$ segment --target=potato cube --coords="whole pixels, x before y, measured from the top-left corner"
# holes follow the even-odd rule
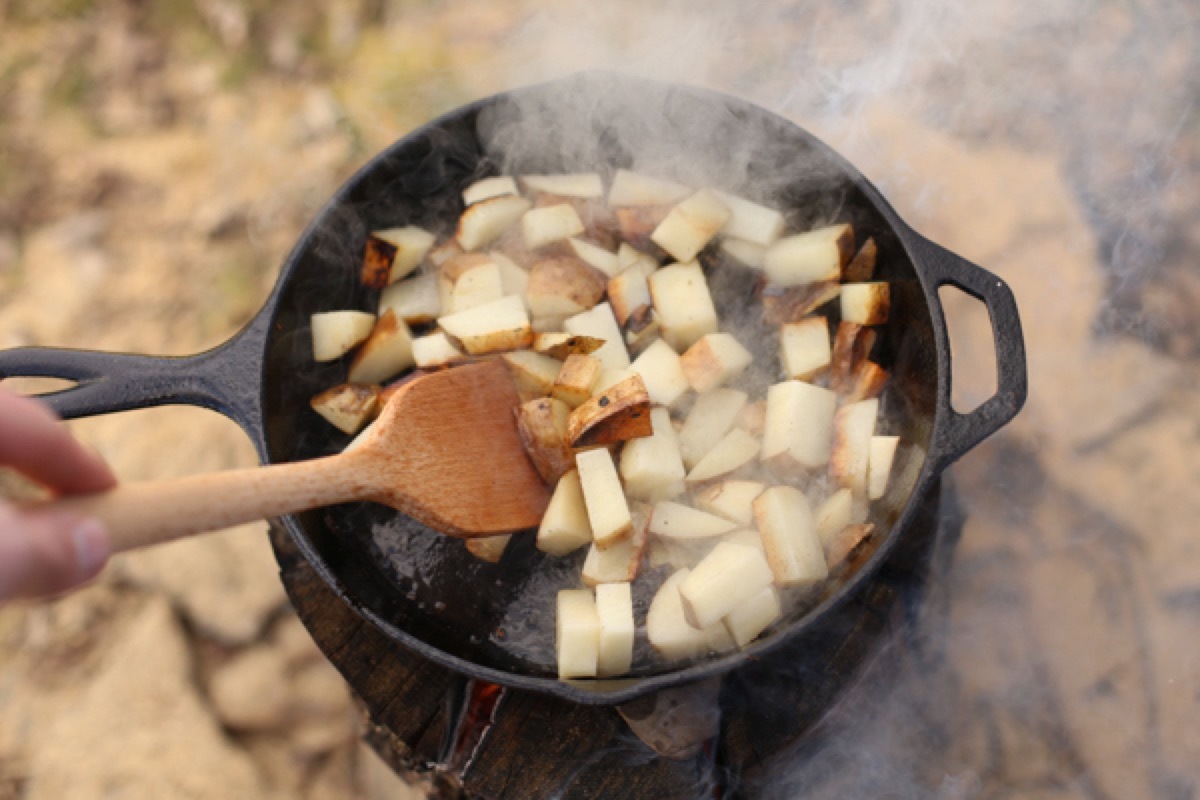
[[[427,255],[429,262],[436,267],[440,268],[444,264],[451,259],[463,254],[464,251],[456,238],[451,238],[432,248]]]
[[[619,169],[613,178],[608,197],[608,204],[613,207],[630,206],[653,206],[668,205],[679,202],[689,195],[692,190],[687,187],[671,181],[623,169]]]
[[[601,624],[593,593],[591,589],[560,590],[557,596],[556,619],[556,649],[559,679],[596,677],[598,672]]]
[[[829,390],[799,381],[787,381],[769,386],[761,456],[762,461],[773,469],[789,474],[799,470],[821,467],[829,462],[831,447],[834,415],[837,409],[837,396]]]
[[[863,361],[852,377],[850,385],[844,396],[845,403],[853,403],[877,397],[881,394],[888,379],[888,373],[872,361]]]
[[[781,359],[785,375],[790,379],[808,381],[827,368],[831,360],[831,349],[828,322],[824,317],[811,317],[800,321],[784,324],[781,329]]]
[[[680,448],[685,465],[691,469],[732,429],[747,401],[747,395],[741,391],[721,388],[698,396],[679,433]]]
[[[462,358],[464,354],[444,335],[441,331],[413,339],[412,346],[413,357],[417,367],[425,369],[444,366],[457,359]]]
[[[624,271],[609,280],[607,286],[608,296],[618,323],[624,326],[635,310],[652,305],[648,282],[644,273],[635,268]]]
[[[562,197],[583,198],[598,198],[604,195],[603,183],[598,173],[573,173],[573,174],[524,175],[520,180],[529,191],[557,195]]]
[[[804,233],[781,238],[768,248],[765,255],[764,270],[769,281],[781,287],[797,286],[825,281],[840,280],[842,267],[849,259],[853,252],[854,242],[852,226],[845,224],[839,224]]]
[[[631,440],[623,447],[620,457],[620,475],[624,481],[626,493],[631,497],[652,501],[667,499],[682,490],[685,472],[679,450],[678,440],[671,424],[668,412],[662,408],[653,408],[650,414],[652,425],[652,436]]]
[[[622,369],[630,367],[630,360],[614,315],[611,307],[606,301],[587,311],[568,318],[562,323],[566,331],[573,334],[589,336],[603,340],[605,344],[592,355],[602,362],[605,368]]]
[[[520,297],[506,296],[494,302],[465,311],[441,317],[438,322],[441,328],[448,334],[461,342],[467,353],[475,355],[525,348],[532,344],[533,332],[523,303]]]
[[[698,539],[721,535],[732,531],[736,528],[736,524],[725,519],[672,501],[660,501],[655,505],[650,524],[650,532],[656,535],[673,539]]]
[[[885,323],[888,319],[890,307],[890,288],[887,282],[843,284],[841,294],[841,316],[844,321],[865,325],[879,325]]]
[[[658,269],[659,265],[655,258],[638,250],[626,242],[622,242],[617,251],[617,261],[618,274],[629,269],[636,269],[642,272],[647,277]]]
[[[678,586],[690,575],[690,570],[685,568],[674,573],[664,582],[652,600],[646,616],[646,629],[648,641],[664,657],[672,659],[692,658],[705,654],[709,648],[709,640],[706,632],[695,628],[687,622]]]
[[[754,524],[753,502],[766,488],[764,484],[752,481],[727,480],[721,483],[710,486],[697,494],[695,500],[696,506],[701,510],[718,515],[739,524],[748,526]]]
[[[528,211],[522,216],[522,230],[525,246],[532,251],[549,244],[582,234],[586,228],[574,207],[566,202],[557,205],[535,208]]]
[[[375,316],[366,312],[354,311],[317,312],[311,316],[312,343],[314,360],[318,362],[334,361],[368,338],[377,322]]]
[[[519,394],[523,397],[531,398],[549,396],[563,367],[563,362],[525,350],[504,353],[501,357],[505,362],[509,369]]]
[[[827,548],[835,535],[853,522],[855,506],[853,494],[849,488],[841,488],[828,497],[817,510],[815,517],[816,531],[821,543]]]
[[[843,280],[849,283],[859,283],[871,281],[874,276],[877,256],[877,246],[873,238],[868,238],[851,261],[843,268]]]
[[[632,530],[631,516],[611,454],[604,448],[576,454],[576,459],[589,519],[595,542],[599,549],[604,550],[630,537]]]
[[[679,262],[691,261],[729,220],[731,215],[729,209],[715,193],[709,190],[700,190],[680,203],[671,210],[651,235],[651,239]]]
[[[348,370],[348,381],[352,383],[383,383],[415,364],[412,346],[412,338],[408,327],[389,310],[378,319],[370,335],[355,355]]]
[[[602,275],[580,260],[572,258],[539,259],[531,270],[526,288],[525,296],[534,317],[565,316],[575,315],[592,308],[604,297],[605,283]]]
[[[816,533],[814,519],[806,497],[801,491],[789,486],[775,486],[764,491],[754,502],[755,519],[762,538],[768,561],[778,586],[805,586],[824,580],[828,575],[823,547]]]
[[[451,302],[451,313],[463,311],[497,301],[505,296],[500,268],[496,263],[490,261],[465,271],[454,283]]]
[[[469,252],[479,250],[490,244],[520,219],[531,207],[530,201],[518,196],[507,195],[489,198],[476,203],[468,207],[460,218],[456,235],[456,239],[463,250]]]
[[[628,582],[601,584],[595,587],[595,600],[600,622],[599,659],[597,673],[599,677],[612,677],[626,674],[631,667],[635,632],[631,588]]]
[[[528,272],[506,255],[498,251],[494,251],[487,254],[488,258],[499,268],[503,295],[512,295],[525,296],[530,276]]]
[[[629,539],[618,543],[606,550],[599,550],[594,544],[590,547],[582,569],[582,579],[585,585],[593,587],[603,583],[631,582],[636,578],[648,539],[648,525],[652,509],[636,503],[631,510],[633,525],[633,531]]]
[[[526,451],[539,474],[547,484],[554,484],[574,466],[574,454],[567,442],[567,421],[570,408],[555,398],[541,398],[526,402],[514,410],[519,434]]]
[[[872,500],[881,499],[886,492],[899,440],[899,436],[873,436],[870,441],[868,475],[868,497]]]
[[[578,470],[570,470],[560,478],[538,529],[536,544],[538,549],[554,556],[564,556],[592,542],[593,536],[586,510]]]
[[[739,647],[744,647],[755,639],[773,623],[782,616],[782,609],[777,590],[773,587],[768,587],[757,594],[741,603],[724,618],[725,627]]]
[[[568,241],[572,248],[575,255],[581,260],[610,278],[618,273],[618,262],[616,254],[588,241],[572,236]]]
[[[731,238],[724,238],[720,245],[721,251],[742,265],[750,268],[760,270],[764,267],[765,261],[766,247],[739,239]]]
[[[683,352],[707,333],[715,333],[718,328],[717,313],[703,271],[697,263],[676,264],[658,270],[648,278],[650,290],[659,319],[663,338],[679,352]]]
[[[838,326],[831,353],[831,367],[829,379],[829,388],[840,393],[845,393],[853,387],[857,372],[868,358],[877,338],[877,332],[872,328],[850,322],[842,321]]]
[[[874,524],[857,524],[848,526],[834,536],[826,547],[826,561],[831,572],[850,565],[860,556],[865,554],[864,549],[873,534],[875,528]]]
[[[782,234],[785,222],[781,212],[725,192],[717,191],[716,195],[729,210],[730,216],[720,232],[724,236],[765,247],[776,241]]]
[[[474,557],[489,563],[498,563],[501,559],[512,538],[512,534],[503,534],[505,535],[477,537],[465,539],[464,544],[466,548]]]
[[[830,475],[841,485],[849,488],[858,496],[866,493],[871,439],[874,434],[879,405],[878,398],[846,405],[837,410],[834,420],[830,465]]]
[[[379,407],[379,386],[373,385],[343,384],[321,393],[313,397],[310,404],[315,411],[340,430],[347,434],[355,434],[373,417],[377,414]]]
[[[760,292],[764,323],[771,325],[780,325],[801,320],[822,306],[839,297],[841,292],[841,284],[834,280],[788,288],[781,287],[767,283]]]
[[[551,390],[552,396],[562,401],[572,408],[578,407],[592,396],[594,387],[600,375],[602,368],[602,362],[595,356],[570,355],[564,362]]]
[[[588,355],[592,354],[603,346],[603,340],[592,337],[559,332],[539,333],[534,337],[533,350],[538,353],[555,359],[564,360],[571,354]]]
[[[607,390],[616,385],[637,375],[632,369],[603,369],[593,389],[593,398],[602,394]]]
[[[651,436],[650,397],[640,376],[635,374],[628,378],[587,399],[572,412],[568,419],[568,441],[573,448],[580,448],[607,444]],[[584,356],[576,358],[591,358]]]
[[[380,296],[379,312],[380,316],[390,309],[408,325],[418,325],[434,321],[441,313],[441,301],[438,289],[438,275],[429,273],[405,279],[386,288]]]
[[[642,376],[652,401],[657,404],[669,407],[675,405],[688,391],[689,385],[678,355],[668,344],[660,339],[646,349],[630,366],[633,370]]]
[[[737,379],[753,361],[752,354],[729,333],[709,333],[700,338],[681,357],[680,364],[692,388],[699,393],[704,393]]]
[[[686,481],[693,484],[713,480],[731,474],[754,461],[759,456],[760,444],[757,438],[738,428],[734,428],[721,439],[695,466],[687,476]]]
[[[487,199],[509,195],[518,195],[519,193],[516,183],[511,176],[495,176],[479,180],[463,190],[462,194],[464,205],[469,206]]]
[[[671,211],[671,206],[648,206],[632,208],[617,208],[616,213],[617,223],[621,237],[627,242],[639,248],[659,250],[657,246],[649,239],[652,234]]]
[[[431,233],[414,225],[375,231],[368,237],[361,280],[363,285],[373,288],[382,288],[403,278],[413,272],[432,247],[436,237]]]
[[[691,626],[702,629],[719,622],[739,605],[772,585],[773,573],[762,550],[724,540],[698,563],[679,587],[686,619]]]
[[[630,354],[640,355],[649,346],[660,339],[660,327],[657,316],[652,306],[643,306],[633,311],[626,323],[624,340]]]

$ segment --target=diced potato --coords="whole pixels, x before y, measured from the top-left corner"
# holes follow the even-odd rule
[[[588,589],[560,590],[557,596],[556,619],[556,650],[559,679],[596,677],[598,673],[600,638],[600,619],[592,590]]]
[[[568,419],[568,442],[574,449],[625,441],[649,436],[653,433],[650,412],[650,397],[640,376],[635,374],[585,401],[572,412]],[[591,358],[584,356],[575,358]]]
[[[680,262],[690,262],[731,218],[730,210],[713,191],[705,189],[697,192],[678,204],[663,220],[651,235],[651,240]]]
[[[585,240],[573,236],[568,241],[577,257],[610,278],[618,274],[618,263],[616,254]]]
[[[544,397],[550,395],[556,380],[563,366],[563,362],[526,350],[504,353],[501,357],[505,362],[509,369],[519,394],[524,397]]]
[[[848,526],[834,536],[826,547],[826,559],[831,572],[839,569],[856,558],[873,534],[875,526],[871,524],[858,524]]]
[[[754,403],[749,403],[743,407],[736,420],[736,424],[754,436],[762,437],[765,429],[766,401],[758,401]]]
[[[520,180],[528,190],[556,195],[563,197],[586,198],[598,198],[604,195],[603,185],[600,175],[596,173],[576,173],[572,174],[522,175]]]
[[[463,273],[454,284],[451,303],[451,312],[455,313],[482,306],[500,299],[505,296],[501,274],[499,266],[489,260],[489,262],[470,269]]]
[[[880,325],[887,321],[890,308],[890,288],[888,282],[843,284],[841,294],[841,316],[844,321],[865,325]]]
[[[899,440],[899,436],[873,436],[870,441],[868,475],[868,497],[872,500],[881,499],[886,492],[893,463]]]
[[[408,327],[389,310],[378,319],[370,335],[355,355],[348,370],[348,381],[352,383],[383,383],[415,364],[412,346],[412,338]]]
[[[642,272],[647,277],[659,268],[659,264],[655,258],[638,250],[626,242],[622,242],[617,251],[617,260],[618,274],[629,269],[636,269]]]
[[[513,296],[506,296],[494,302],[465,311],[441,317],[438,321],[441,328],[448,334],[461,342],[467,353],[475,355],[525,348],[532,344],[533,332],[521,298]]]
[[[506,534],[497,536],[475,537],[464,540],[465,547],[472,555],[481,560],[490,563],[498,563],[512,538],[512,534]]]
[[[464,354],[448,339],[444,333],[439,331],[431,334],[413,339],[412,346],[413,357],[417,368],[431,368],[443,366],[457,359],[462,358]]]
[[[576,459],[589,519],[596,546],[604,551],[621,541],[629,538],[632,532],[631,516],[611,454],[604,448],[576,454]]]
[[[716,546],[689,574],[680,584],[679,589],[686,619],[692,627],[702,629],[719,622],[739,605],[772,585],[773,573],[762,550],[724,540]]]
[[[525,296],[534,317],[565,316],[575,315],[592,308],[604,297],[605,281],[599,273],[578,259],[570,258],[541,259],[531,268]]]
[[[555,484],[574,464],[574,454],[567,442],[567,421],[570,409],[567,405],[553,398],[542,398],[524,403],[514,411],[517,422],[518,432],[526,451],[539,474],[547,484]]]
[[[652,300],[645,274],[636,268],[631,268],[609,279],[607,286],[608,296],[618,323],[623,326],[634,312],[641,308],[651,306]]]
[[[583,234],[585,227],[573,205],[563,204],[531,209],[522,216],[522,230],[525,246],[532,251],[549,244]]]
[[[556,359],[564,360],[571,354],[588,355],[592,354],[603,346],[603,340],[588,336],[568,334],[562,331],[552,333],[540,333],[535,336],[533,346],[534,352]]]
[[[834,415],[837,409],[837,396],[829,390],[799,381],[787,381],[769,386],[761,458],[763,463],[778,471],[789,474],[799,470],[821,467],[828,463],[830,458]]]
[[[648,525],[651,513],[651,508],[635,504],[631,512],[633,523],[633,531],[629,539],[618,543],[606,550],[599,550],[594,544],[590,547],[582,569],[582,579],[585,585],[593,587],[603,583],[631,582],[636,578],[648,539]]]
[[[695,498],[696,506],[701,510],[718,515],[742,525],[754,525],[753,502],[766,488],[764,484],[752,481],[728,480],[721,483],[710,486],[697,494]]]
[[[704,274],[700,266],[694,263],[675,264],[656,271],[648,279],[650,290],[659,319],[663,338],[679,352],[683,352],[707,333],[715,333],[718,328],[717,313]]]
[[[561,333],[566,317],[554,316],[552,317],[535,317],[531,322],[531,326],[534,332],[538,334],[543,333]]]
[[[858,283],[871,281],[874,277],[877,255],[877,246],[873,238],[868,238],[855,256],[843,270],[843,280],[847,282]]]
[[[849,259],[853,252],[854,240],[852,227],[847,224],[840,224],[782,238],[768,248],[765,255],[764,270],[768,279],[777,286],[788,287],[841,279],[842,267]]]
[[[734,531],[721,537],[720,541],[725,541],[746,546],[752,547],[765,554],[765,550],[761,536],[756,529],[749,528]]]
[[[720,245],[720,249],[726,254],[744,266],[761,270],[765,263],[766,247],[739,239],[725,238]]]
[[[754,502],[754,510],[757,526],[762,538],[768,561],[778,586],[805,586],[824,580],[829,574],[822,545],[816,534],[814,519],[806,497],[801,491],[789,486],[775,486],[764,491]]]
[[[431,233],[416,226],[406,226],[372,232],[367,241],[361,280],[363,285],[373,288],[382,288],[403,278],[413,272],[432,247],[436,237]]]
[[[657,404],[669,407],[674,405],[685,395],[689,388],[686,376],[680,363],[680,356],[665,342],[660,339],[648,347],[630,366],[633,370],[642,376],[652,401]]]
[[[628,496],[650,501],[668,499],[681,491],[685,474],[677,438],[671,424],[668,412],[662,408],[653,408],[650,414],[653,432],[651,436],[630,441],[623,447],[620,457],[620,473]]]
[[[646,618],[646,631],[649,642],[660,654],[669,659],[693,658],[705,654],[709,648],[709,639],[705,631],[697,630],[687,622],[678,586],[690,575],[690,570],[684,568],[674,573],[664,582],[651,602]]]
[[[312,341],[314,360],[318,362],[334,361],[368,338],[377,321],[373,314],[357,311],[318,312],[311,316]]]
[[[558,557],[564,556],[592,542],[593,536],[586,509],[578,470],[570,470],[564,474],[558,482],[539,527],[537,535],[536,545],[539,550]]]
[[[647,547],[647,562],[651,570],[666,566],[673,570],[691,569],[720,541],[726,537],[711,537],[703,539],[679,540],[660,537],[651,537]]]
[[[430,250],[427,256],[430,263],[439,268],[449,260],[463,254],[464,251],[456,238],[450,238]]]
[[[880,395],[888,379],[888,373],[872,361],[863,361],[853,376],[850,386],[844,397],[846,403],[853,403],[877,397]]]
[[[720,232],[725,236],[764,247],[773,243],[782,235],[785,222],[782,213],[776,210],[718,190],[715,194],[729,210],[730,216]]]
[[[462,249],[467,252],[479,250],[492,243],[507,229],[518,221],[531,207],[530,201],[518,196],[505,195],[486,199],[469,206],[460,218],[456,236],[458,242]]]
[[[841,284],[835,281],[823,282],[788,288],[768,284],[763,287],[761,294],[764,323],[771,325],[780,325],[801,320],[817,309],[840,296]]]
[[[622,369],[630,367],[630,359],[611,307],[606,301],[597,305],[589,311],[567,318],[563,324],[566,331],[576,335],[590,336],[605,341],[604,346],[592,354],[603,363],[605,368]]]
[[[469,206],[487,199],[509,195],[518,195],[519,193],[515,180],[509,176],[495,176],[479,180],[463,190],[462,194],[464,205]]]
[[[821,543],[827,548],[833,537],[843,529],[853,522],[855,504],[853,494],[849,488],[842,488],[830,495],[817,510],[815,517],[816,531]]]
[[[687,483],[700,483],[716,479],[730,474],[753,462],[758,457],[760,450],[760,443],[757,438],[738,428],[734,428],[721,439],[695,466],[687,476]]]
[[[729,333],[709,333],[700,338],[681,357],[680,364],[692,388],[699,393],[704,393],[737,379],[753,361],[753,355]]]
[[[829,379],[829,388],[840,393],[848,392],[853,385],[857,372],[869,356],[877,337],[877,332],[872,328],[850,322],[842,321],[838,326],[831,353],[831,367]]]
[[[332,388],[313,397],[310,404],[315,411],[340,430],[347,434],[355,434],[377,413],[379,406],[379,387],[375,385],[344,384]]]
[[[608,203],[611,207],[632,206],[656,206],[675,204],[691,194],[692,190],[678,183],[626,170],[620,168],[614,176],[609,192]]]
[[[530,276],[528,272],[503,253],[497,251],[488,253],[488,257],[499,267],[503,294],[506,295],[517,295],[524,298]]]
[[[878,414],[879,402],[877,398],[846,405],[837,410],[834,420],[832,446],[830,462],[830,475],[841,485],[849,488],[858,496],[866,493],[871,438],[874,434]]]
[[[768,587],[752,597],[742,602],[724,618],[724,625],[739,648],[744,647],[755,639],[772,624],[782,616],[782,610],[777,589]]]
[[[638,374],[631,369],[603,369],[593,389],[593,397],[600,395],[606,390]]]
[[[781,329],[781,359],[785,375],[790,379],[808,381],[827,368],[831,360],[831,349],[828,322],[824,317],[810,317],[797,322],[784,324]]]
[[[380,297],[379,316],[390,309],[408,325],[417,325],[431,322],[441,314],[441,302],[438,290],[438,276],[432,273],[410,277],[385,288]]]
[[[631,587],[628,582],[601,584],[595,587],[595,600],[600,622],[599,657],[597,675],[601,677],[612,677],[622,675],[628,672],[632,664],[635,631]]]
[[[672,501],[661,501],[655,505],[650,524],[650,532],[659,536],[675,539],[697,539],[715,536],[730,532],[737,528],[736,524],[725,519]]]
[[[723,388],[698,396],[679,434],[681,452],[685,464],[690,470],[732,429],[747,401],[747,395],[741,391]]]
[[[640,354],[649,346],[660,339],[660,327],[656,313],[652,306],[642,306],[634,311],[627,320],[625,324],[625,340],[628,350],[631,354]]]
[[[564,362],[551,390],[552,395],[572,408],[578,407],[591,397],[602,368],[602,363],[594,356],[570,355]]]
[[[649,238],[661,223],[671,211],[671,206],[651,206],[647,207],[620,208],[615,211],[620,234],[625,241],[639,248],[658,250],[657,246]]]

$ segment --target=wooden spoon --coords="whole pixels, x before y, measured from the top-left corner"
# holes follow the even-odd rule
[[[429,374],[407,383],[394,394],[360,446],[341,454],[305,461],[168,480],[122,485],[103,493],[58,499],[27,507],[31,510],[68,511],[98,518],[107,524],[118,552],[248,522],[340,503],[370,501],[389,505],[439,531],[457,537],[500,535],[537,526],[549,501],[549,492],[523,450],[511,410],[520,402],[506,367],[497,359]]]

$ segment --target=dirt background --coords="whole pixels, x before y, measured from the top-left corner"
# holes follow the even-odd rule
[[[0,0],[0,348],[34,344],[182,355],[223,342],[254,314],[306,220],[363,160],[426,119],[487,93],[590,66],[618,67],[741,93],[814,128],[877,182],[906,219],[930,238],[1002,275],[1017,293],[1029,349],[1030,402],[1018,421],[954,468],[971,517],[949,581],[952,611],[935,704],[914,688],[927,722],[946,738],[874,735],[882,760],[925,759],[911,796],[1190,799],[1200,791],[1200,418],[1200,182],[1199,11],[1173,2],[1069,2],[972,4],[848,2],[677,5],[457,2],[186,0],[180,3],[84,0]],[[95,586],[57,602],[0,609],[0,799],[181,798],[387,798],[419,796],[358,744],[358,716],[345,688],[289,612],[262,532],[238,530],[118,559]],[[72,423],[76,433],[108,458],[124,481],[254,464],[252,447],[231,423],[201,410],[169,408]],[[953,292],[946,299],[955,335],[956,400],[968,405],[987,396],[994,378],[984,311]]]

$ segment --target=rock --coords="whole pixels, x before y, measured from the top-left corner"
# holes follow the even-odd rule
[[[240,654],[214,672],[208,689],[217,716],[229,727],[240,730],[268,730],[282,727],[288,721],[291,702],[285,662],[278,652],[268,647],[257,647]]]

